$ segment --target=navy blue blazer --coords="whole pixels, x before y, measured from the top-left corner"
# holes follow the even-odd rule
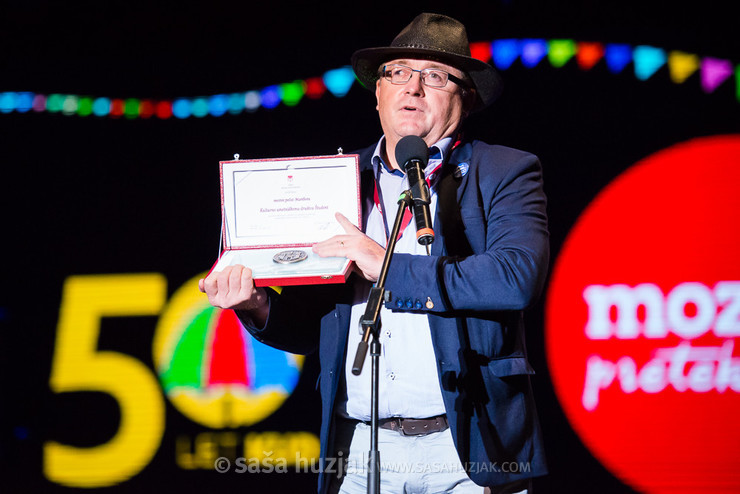
[[[419,300],[428,317],[444,403],[456,449],[472,480],[481,486],[494,486],[547,473],[542,442],[528,375],[535,373],[527,362],[522,311],[536,301],[542,289],[549,261],[549,238],[541,166],[536,156],[515,149],[472,141],[454,148],[438,185],[438,203],[434,222],[435,238],[430,256],[394,254],[385,286],[393,294],[386,307],[399,311],[397,301]],[[303,287],[286,287],[280,295],[270,290],[270,316],[265,328],[246,327],[258,340],[289,352],[305,354],[318,350],[321,367],[319,380],[322,405],[321,442],[322,459],[333,457],[333,429],[336,399],[344,368],[354,282],[363,282],[354,276],[346,284]],[[373,204],[372,146],[360,152],[363,229]],[[319,491],[327,489],[327,475],[320,474]]]

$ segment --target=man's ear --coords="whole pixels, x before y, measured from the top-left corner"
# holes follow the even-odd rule
[[[376,88],[375,92],[376,100],[376,112],[378,109],[379,95],[380,89],[381,79],[379,78],[376,82]]]
[[[476,91],[473,87],[469,89],[464,89],[462,93],[463,103],[463,111],[465,116],[469,115],[476,103],[477,95]]]

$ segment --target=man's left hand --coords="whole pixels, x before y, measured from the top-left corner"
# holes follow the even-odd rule
[[[377,281],[385,254],[385,249],[376,242],[362,232],[340,213],[336,213],[335,217],[345,231],[345,235],[337,235],[316,244],[312,248],[313,252],[322,257],[345,257],[353,261],[363,276],[370,281]]]

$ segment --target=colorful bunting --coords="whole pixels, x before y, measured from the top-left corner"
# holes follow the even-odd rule
[[[188,118],[191,114],[191,109],[192,105],[190,100],[184,99],[178,99],[173,102],[172,107],[172,114],[177,118],[181,119]]]
[[[90,116],[132,119],[157,117],[157,119],[218,117],[256,111],[261,108],[272,109],[282,104],[289,108],[298,105],[304,98],[319,99],[329,92],[336,97],[345,97],[356,80],[351,67],[345,66],[325,72],[323,76],[268,86],[259,90],[161,101],[133,98],[126,99],[66,94],[38,94],[31,92],[0,92],[0,114],[35,112],[59,113],[63,115],[86,117]],[[621,73],[629,63],[634,63],[634,74],[637,79],[645,81],[651,78],[666,64],[672,83],[681,84],[699,70],[703,92],[711,93],[734,74],[736,99],[740,102],[740,67],[729,60],[707,57],[701,58],[697,55],[675,50],[668,52],[661,48],[644,45],[633,47],[626,44],[606,44],[565,39],[499,39],[499,40],[470,43],[471,56],[486,63],[490,62],[500,70],[508,70],[518,58],[525,68],[534,68],[546,57],[553,68],[564,67],[573,57],[581,70],[590,70],[604,58],[608,70],[616,74]]]
[[[328,90],[336,97],[342,97],[346,95],[355,80],[354,72],[350,66],[346,66],[341,68],[328,71],[323,75],[323,81]]]
[[[229,95],[228,112],[232,115],[240,113],[245,109],[245,98],[243,93],[233,93]]]
[[[610,71],[616,74],[621,72],[632,60],[632,49],[629,45],[623,44],[607,44],[605,50],[605,57],[607,65]]]
[[[673,82],[677,84],[681,84],[693,74],[699,67],[699,58],[696,54],[691,54],[679,51],[671,51],[668,56],[668,64],[670,77]]]
[[[536,39],[529,39],[522,42],[521,60],[525,67],[532,68],[536,66],[545,56],[547,54],[548,46],[546,40]]]
[[[228,111],[229,107],[229,96],[225,94],[217,94],[219,95],[214,95],[209,98],[207,103],[208,107],[208,111],[211,116],[218,117],[222,116]]]
[[[202,118],[209,114],[208,100],[204,98],[195,98],[193,102],[191,109],[192,115],[197,118]]]
[[[635,75],[638,79],[645,81],[654,75],[666,62],[666,55],[664,50],[656,47],[642,45],[636,47],[633,52],[633,56]]]
[[[308,98],[313,99],[317,99],[324,95],[326,88],[321,77],[314,77],[306,80],[305,83],[305,94]]]
[[[728,78],[733,74],[733,68],[731,63],[729,60],[717,59],[718,58],[705,57],[701,63],[701,84],[704,91],[708,93],[712,92]]]
[[[42,94],[36,94],[33,99],[32,110],[36,112],[41,112],[46,109],[47,101],[47,97]]]
[[[502,70],[507,70],[521,54],[521,46],[519,41],[514,39],[505,39],[501,40],[492,41],[491,48],[493,62],[496,67]]]
[[[305,82],[301,81],[293,81],[295,82],[282,84],[279,86],[281,101],[287,106],[293,106],[297,105],[305,94]]]
[[[564,40],[551,40],[548,44],[548,59],[554,67],[559,68],[563,66],[575,55],[576,49],[575,41],[566,39]]]
[[[123,115],[124,107],[124,101],[121,99],[114,99],[111,101],[110,112],[110,116],[115,117],[120,117]],[[189,112],[192,103],[188,100],[184,100],[187,104]]]
[[[472,57],[487,63],[491,60],[492,56],[492,48],[490,42],[474,42],[470,44],[470,49]]]
[[[0,113],[9,113],[16,109],[17,96],[16,93],[8,92],[0,94]]]
[[[260,92],[260,98],[262,106],[268,109],[272,109],[276,107],[280,104],[280,93],[279,86],[275,85],[264,88]]]
[[[155,107],[152,101],[148,100],[141,100],[139,108],[139,116],[142,118],[147,119],[154,115]]]
[[[258,91],[249,91],[244,95],[245,109],[249,112],[253,112],[257,110],[260,106],[262,101],[261,100],[261,93]]]
[[[576,50],[576,60],[579,67],[583,70],[589,70],[599,62],[604,56],[604,47],[601,43],[593,42],[578,42]]]

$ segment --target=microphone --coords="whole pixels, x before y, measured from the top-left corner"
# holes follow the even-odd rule
[[[410,188],[413,202],[413,209],[417,230],[416,238],[419,244],[429,246],[434,240],[433,223],[430,216],[429,205],[431,201],[430,194],[423,170],[426,166],[428,161],[428,148],[423,139],[417,136],[410,135],[404,137],[397,143],[395,151],[396,161],[405,170]]]

